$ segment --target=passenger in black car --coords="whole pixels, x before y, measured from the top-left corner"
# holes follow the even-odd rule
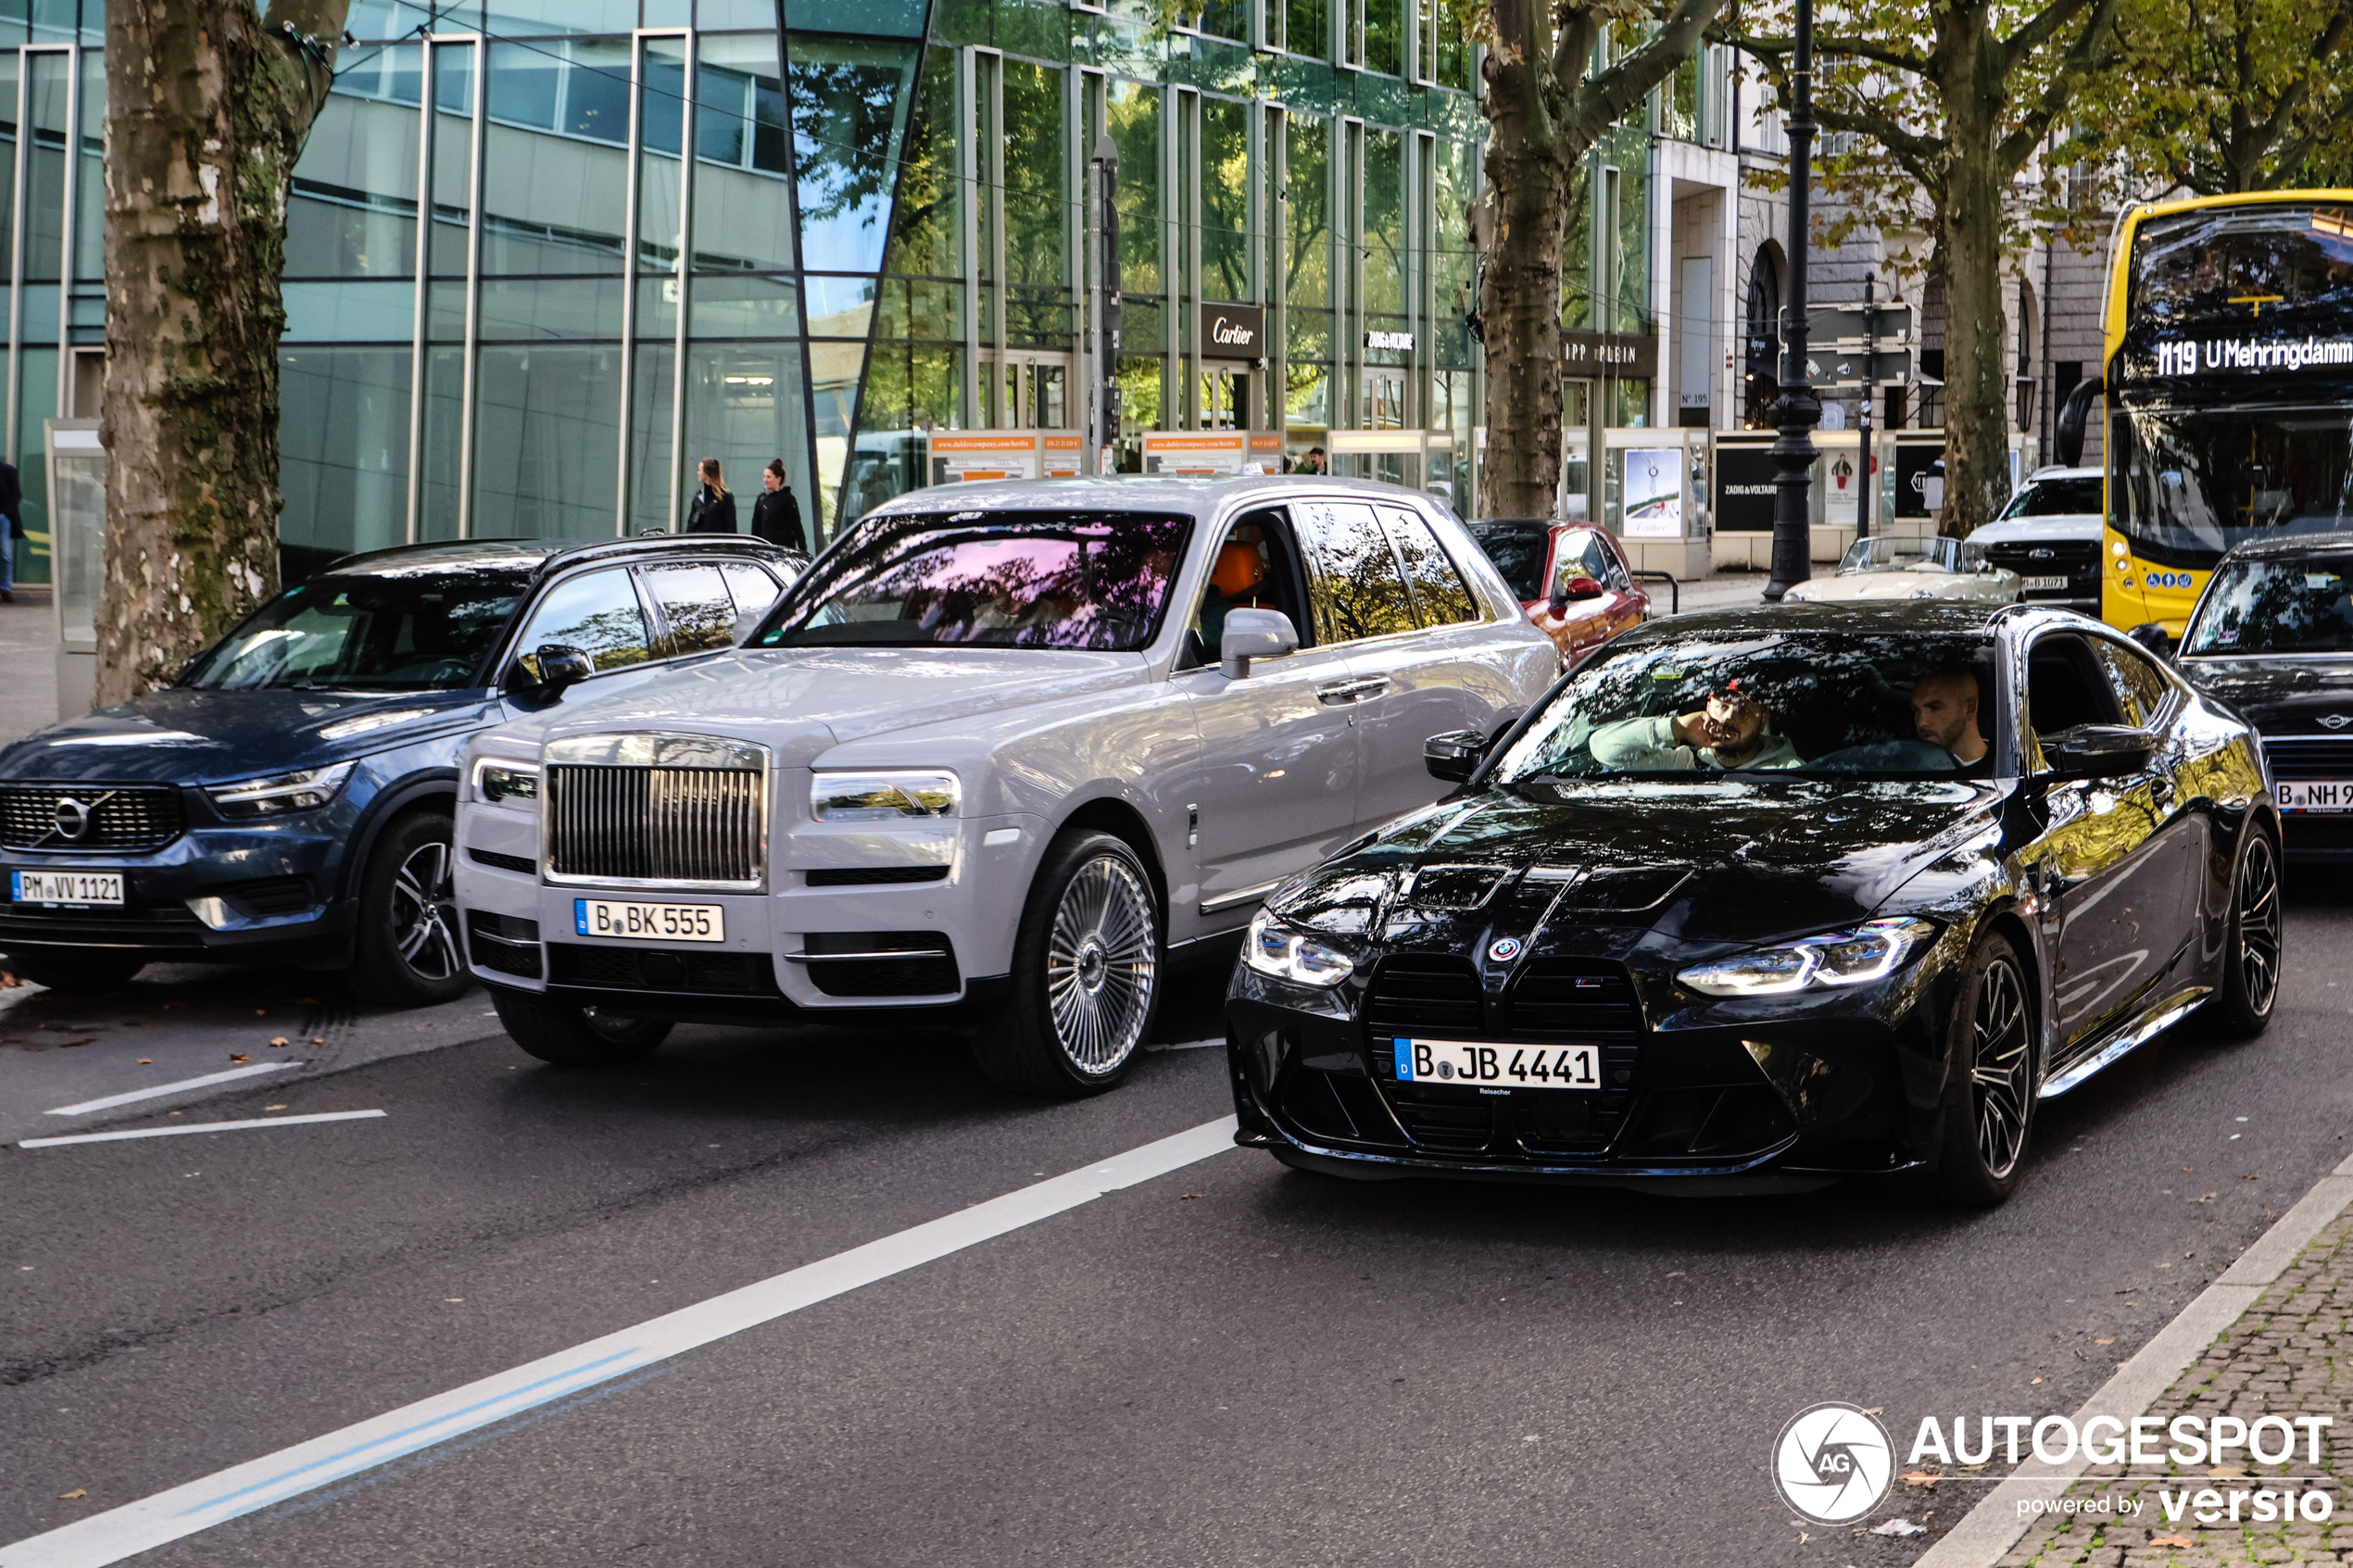
[[[1980,685],[1974,671],[1957,666],[1932,671],[1916,682],[1909,698],[1919,738],[1950,752],[1965,777],[1991,777],[1990,746],[1980,730]]]

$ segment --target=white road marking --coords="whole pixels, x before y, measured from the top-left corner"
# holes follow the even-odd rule
[[[133,1502],[0,1549],[5,1568],[99,1568],[350,1476],[1084,1205],[1100,1197],[1172,1173],[1234,1147],[1235,1120],[1230,1115],[833,1256]]]
[[[262,1118],[27,1139],[19,1143],[21,1149],[125,1140],[386,1117],[387,1111],[378,1109],[361,1110]],[[7,1563],[5,1568],[16,1568],[15,1563]]]
[[[1227,1043],[1224,1036],[1189,1042],[1151,1044],[1143,1047],[1149,1051],[1186,1050],[1224,1047]]]
[[[45,1114],[59,1116],[81,1115],[179,1092],[302,1066],[300,1061],[282,1061],[243,1067],[146,1088],[113,1095],[48,1110]]]

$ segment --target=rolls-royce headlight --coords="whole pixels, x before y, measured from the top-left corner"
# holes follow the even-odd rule
[[[954,774],[942,771],[818,771],[812,774],[811,801],[813,819],[827,822],[882,822],[952,818],[958,815],[961,787]]]
[[[223,817],[242,819],[271,817],[314,809],[328,803],[337,794],[356,764],[348,761],[329,766],[285,772],[207,788],[210,799]]]
[[[1676,976],[1682,985],[1708,996],[1748,997],[1780,995],[1812,988],[1835,988],[1872,983],[1892,974],[1934,936],[1937,928],[1930,922],[1911,916],[1872,920],[1856,927],[1759,949],[1683,970]]]
[[[1251,922],[1243,948],[1243,962],[1254,972],[1295,984],[1321,988],[1336,987],[1353,972],[1354,960],[1339,948],[1284,924],[1268,909],[1262,908]]]
[[[482,758],[474,765],[473,787],[476,797],[486,802],[527,809],[535,809],[540,794],[540,770],[535,764]]]

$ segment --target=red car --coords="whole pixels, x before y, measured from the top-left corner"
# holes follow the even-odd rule
[[[1651,597],[1635,581],[1617,539],[1605,531],[1585,523],[1531,520],[1483,520],[1466,524],[1522,601],[1532,624],[1554,640],[1564,670],[1616,635],[1649,619]]]

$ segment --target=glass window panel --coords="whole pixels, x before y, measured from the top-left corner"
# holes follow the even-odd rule
[[[656,38],[643,40],[643,77],[640,91],[641,125],[645,153],[639,173],[639,261],[641,266],[655,270],[673,270],[679,262],[680,168],[677,154],[682,145],[686,106],[683,96],[685,51],[682,39]]]
[[[17,580],[21,583],[51,582],[51,533],[46,466],[40,456],[44,450],[44,420],[56,416],[59,356],[56,348],[26,346],[18,354],[19,393],[18,450],[28,458],[19,466],[22,495],[20,518],[28,536],[18,544],[15,557]]]
[[[837,498],[838,518],[836,529],[892,496],[926,483],[922,470],[921,431],[959,427],[963,423],[961,406],[962,352],[947,345],[886,341],[875,344],[865,381],[856,435]]]
[[[636,0],[488,0],[485,30],[491,33],[523,37],[574,33],[626,33],[638,23]]]
[[[1204,297],[1239,302],[1252,300],[1248,223],[1250,183],[1248,107],[1243,104],[1203,96],[1201,104],[1202,268]]]
[[[406,281],[325,282],[289,282],[283,289],[287,317],[283,338],[288,342],[337,343],[407,343],[414,337],[415,284]]]
[[[533,346],[485,346],[481,350],[476,395],[475,492],[472,532],[475,536],[610,537],[615,533],[615,458],[619,437],[617,398],[621,350],[618,345]]]
[[[1293,53],[1323,59],[1330,58],[1328,0],[1272,0],[1270,11],[1278,4],[1284,19],[1284,47]]]
[[[806,266],[826,270],[873,271],[881,264],[899,147],[906,130],[919,48],[910,42],[795,36],[789,45],[794,141],[799,161],[799,201]],[[952,146],[946,168],[933,170],[931,181],[953,181]],[[939,107],[938,95],[927,94],[927,109]]]
[[[1397,314],[1404,310],[1405,243],[1401,133],[1366,127],[1364,136],[1363,204],[1365,308],[1374,313]]]
[[[727,30],[774,29],[776,19],[775,0],[697,0],[697,26],[707,31]]]
[[[779,581],[765,570],[747,562],[724,562],[718,568],[726,583],[736,614],[763,612],[774,605],[781,591]]]
[[[1120,220],[1119,252],[1124,293],[1150,295],[1161,294],[1163,230],[1159,180],[1161,150],[1161,94],[1159,89],[1126,81],[1114,81],[1107,88],[1107,119],[1120,157],[1116,201]],[[1141,345],[1145,341],[1126,331],[1124,341]]]
[[[689,25],[692,10],[691,0],[644,0],[642,10],[642,25],[648,28],[684,28]]]
[[[33,43],[72,43],[77,37],[77,0],[32,0],[31,10],[31,32]]]
[[[444,540],[457,537],[463,420],[463,348],[452,346],[431,349],[427,354],[420,512],[417,536],[422,540]]]
[[[669,628],[669,636],[661,652],[666,658],[726,647],[730,643],[736,607],[724,578],[716,565],[673,562],[654,564],[645,570],[644,579]],[[748,509],[749,496],[739,504]]]
[[[433,276],[463,276],[467,270],[468,231],[472,208],[472,162],[471,110],[473,49],[472,45],[439,46],[433,53],[436,112],[433,162],[433,223],[429,249],[429,267]]]
[[[1416,623],[1411,599],[1388,538],[1372,507],[1349,502],[1300,507],[1308,554],[1314,562],[1310,596],[1319,646],[1413,630]]]
[[[44,54],[26,56],[31,76],[27,85],[32,138],[28,153],[24,270],[27,282],[56,282],[64,260],[63,237],[66,122],[69,81],[67,56]]]
[[[673,369],[676,357],[671,345],[642,344],[637,347],[630,429],[631,495],[629,530],[668,530],[671,521]],[[679,507],[683,521],[684,496]]]
[[[1010,59],[1004,69],[1006,245],[1010,283],[1062,289],[1067,282],[1066,247],[1070,205],[1064,164],[1064,75],[1057,69]]]
[[[296,169],[288,212],[286,270],[287,277],[397,278],[414,274],[418,110],[388,99],[338,93],[331,94],[307,141]],[[412,83],[420,69],[421,49],[410,46],[381,51],[384,57],[406,56]]]
[[[636,331],[639,340],[653,339],[670,341],[674,338],[681,282],[673,277],[640,279]]]
[[[491,121],[486,130],[483,269],[485,273],[619,273],[623,264],[621,238],[626,222],[625,89],[628,46],[620,43],[557,43],[544,45],[494,44],[491,53]],[[556,133],[558,125],[571,115],[569,82],[594,83],[587,97],[611,99],[617,85],[623,98],[607,107],[584,101],[583,110],[619,134],[607,138]]]
[[[898,173],[898,193],[885,269],[894,272],[952,278],[960,274],[961,186],[957,178],[954,52],[942,49],[928,53],[916,91],[916,107],[904,133],[905,153]],[[818,264],[812,252],[809,265]]]
[[[1329,124],[1316,116],[1286,115],[1286,184],[1288,220],[1284,242],[1287,297],[1290,307],[1317,308],[1330,306]]]
[[[867,335],[874,310],[876,285],[872,278],[805,276],[802,282],[808,295],[809,332],[813,337],[862,338]]]
[[[97,281],[104,277],[105,188],[103,156],[106,115],[106,84],[103,54],[92,50],[81,56],[82,83],[79,105],[80,126],[76,213],[75,277]]]
[[[0,54],[0,259],[12,256],[14,240],[13,220],[16,141],[20,56],[11,51]]]
[[[485,279],[482,286],[478,318],[482,339],[576,340],[618,338],[621,328],[623,284],[620,280],[581,280],[510,281]]]
[[[715,276],[697,278],[693,282],[689,316],[689,334],[696,338],[772,338],[796,334],[799,331],[797,289],[790,278]]]
[[[1400,509],[1381,509],[1399,553],[1418,609],[1420,625],[1432,626],[1467,621],[1478,619],[1477,607],[1459,572],[1427,523],[1418,514]]]
[[[718,457],[724,472],[742,475],[755,489],[738,499],[739,526],[747,526],[759,473],[772,458],[783,458],[789,484],[801,495],[810,495],[811,465],[800,346],[796,344],[691,345],[686,445],[694,458]]]
[[[1403,73],[1403,25],[1401,0],[1363,0],[1365,23],[1365,64],[1369,70],[1394,75]]]
[[[808,345],[814,438],[816,507],[812,520],[821,523],[832,517],[845,463],[866,358],[864,343],[819,342]]]
[[[764,155],[759,117],[781,115],[775,34],[710,37],[701,42],[698,79],[695,265],[703,270],[758,270],[787,268],[795,264],[790,199],[785,185],[780,133]]]
[[[554,585],[532,612],[518,644],[518,660],[535,680],[539,675],[536,649],[545,645],[567,646],[587,653],[598,671],[647,662],[649,638],[638,598],[626,569],[610,568],[585,573]]]
[[[1472,191],[1472,153],[1465,144],[1442,139],[1435,144],[1432,164],[1437,233],[1432,259],[1436,318],[1432,324],[1430,354],[1439,364],[1469,365],[1470,345],[1463,319],[1477,306],[1471,293],[1476,270],[1464,211]]]
[[[461,30],[468,24],[447,6],[440,9],[405,0],[353,0],[346,25],[353,36],[363,41],[391,40],[412,36],[420,27],[434,23],[455,30]],[[339,70],[344,63],[338,59]]]
[[[569,68],[565,70],[560,128],[565,133],[625,145],[628,134],[629,45],[623,39],[606,44],[574,45],[569,52]]]
[[[405,541],[411,356],[409,349],[304,346],[281,353],[281,483],[285,503],[279,532],[284,543],[342,553],[384,547]]]

